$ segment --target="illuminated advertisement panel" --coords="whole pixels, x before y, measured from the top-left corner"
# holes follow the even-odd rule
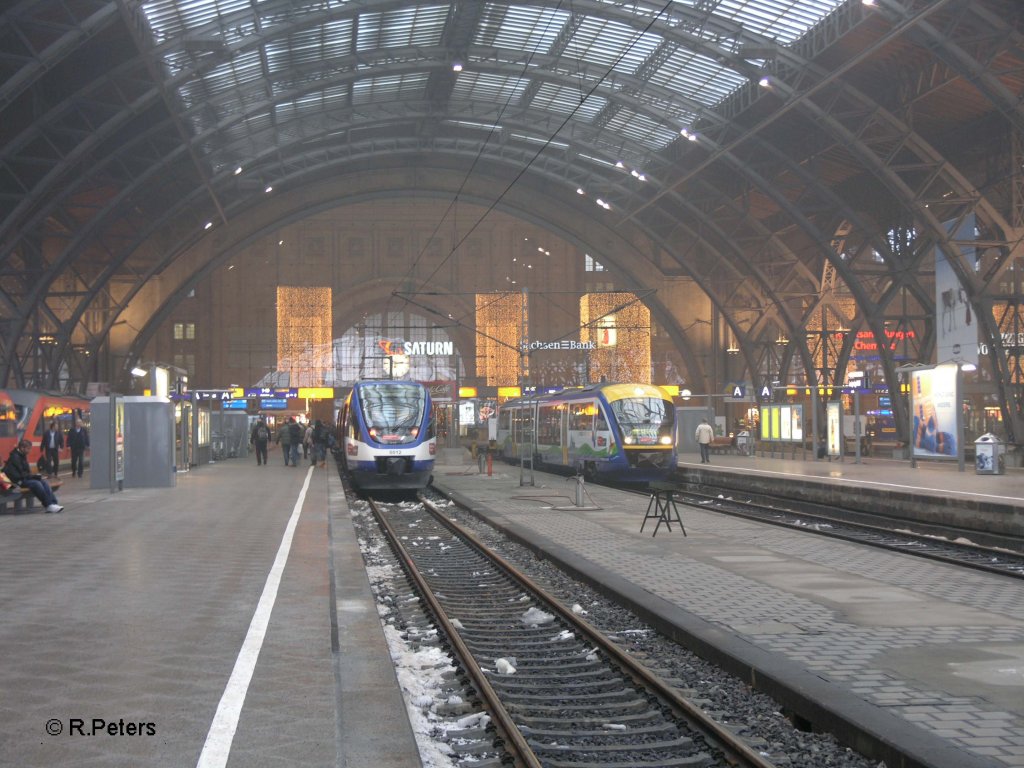
[[[792,421],[791,406],[785,405],[780,406],[780,439],[784,441],[790,441],[792,438],[791,429]]]
[[[954,364],[926,370],[911,371],[912,446],[915,457],[934,459],[958,459],[956,403],[958,399],[957,384],[957,368]]]
[[[842,435],[842,407],[840,402],[830,402],[826,404],[827,440],[828,452],[830,456],[839,456],[841,453]]]

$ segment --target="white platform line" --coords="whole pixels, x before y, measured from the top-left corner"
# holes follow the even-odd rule
[[[265,636],[291,546],[295,530],[314,469],[310,466],[282,538],[275,560],[271,568],[246,636],[219,704],[197,764],[197,768],[223,768],[227,762],[245,698]]]

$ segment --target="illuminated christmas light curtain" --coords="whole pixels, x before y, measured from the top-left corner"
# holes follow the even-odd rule
[[[529,370],[521,370],[522,359],[519,350],[520,340],[528,337],[528,318],[523,293],[492,293],[476,295],[476,371],[478,377],[485,377],[487,386],[507,386],[519,384],[520,375],[529,376]]]
[[[600,381],[603,377],[608,381],[651,383],[651,322],[649,309],[631,293],[616,292],[584,294],[580,301],[581,342],[594,341],[598,347],[589,352],[588,378],[592,381]]]
[[[326,384],[332,361],[332,289],[328,287],[305,287],[277,286],[277,365],[279,373],[287,373],[287,386],[321,386]]]

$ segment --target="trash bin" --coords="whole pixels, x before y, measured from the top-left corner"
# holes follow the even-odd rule
[[[736,434],[736,444],[739,455],[751,456],[753,452],[753,439],[749,431],[744,430]]]
[[[1005,474],[1005,445],[997,436],[990,433],[982,434],[975,442],[976,464],[976,474]]]

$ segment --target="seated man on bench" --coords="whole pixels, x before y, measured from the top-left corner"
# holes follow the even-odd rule
[[[4,467],[4,472],[12,483],[33,493],[48,513],[58,513],[63,511],[64,507],[60,505],[49,483],[38,474],[32,473],[28,458],[28,454],[31,449],[31,441],[22,439],[11,453]]]

